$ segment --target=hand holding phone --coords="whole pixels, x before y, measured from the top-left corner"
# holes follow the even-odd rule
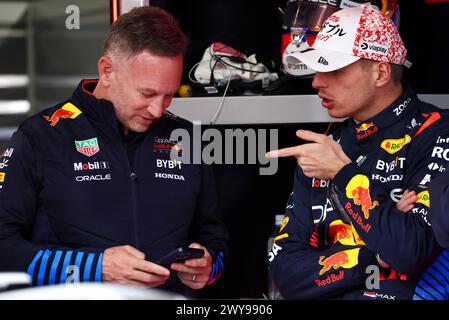
[[[186,260],[190,259],[201,258],[204,254],[204,250],[202,249],[193,248],[185,247],[178,247],[170,252],[155,262],[158,264],[167,268],[169,268],[172,263],[177,262],[183,262]]]

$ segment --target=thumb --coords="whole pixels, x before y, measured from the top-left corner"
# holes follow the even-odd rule
[[[204,247],[203,246],[195,242],[193,243],[192,243],[188,246],[191,248],[196,248],[200,249]]]

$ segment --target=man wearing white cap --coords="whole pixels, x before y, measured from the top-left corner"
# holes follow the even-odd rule
[[[371,6],[340,10],[329,17],[323,25],[312,48],[292,55],[289,59],[298,59],[317,72],[312,83],[329,114],[335,118],[349,117],[331,137],[299,129],[297,136],[308,143],[294,147],[271,151],[267,157],[295,156],[299,165],[295,173],[294,187],[287,206],[286,217],[273,244],[270,262],[270,269],[284,299],[410,299],[416,296],[415,289],[421,272],[431,264],[441,251],[433,233],[427,214],[430,206],[429,185],[431,179],[443,172],[449,161],[444,151],[449,149],[449,129],[447,113],[432,105],[420,101],[412,90],[401,82],[407,51],[393,22]],[[405,210],[407,214],[395,207],[403,194],[416,202]]]

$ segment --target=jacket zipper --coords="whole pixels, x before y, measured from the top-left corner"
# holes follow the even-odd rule
[[[138,233],[138,215],[137,204],[136,185],[138,177],[135,172],[136,168],[134,165],[134,169],[132,169],[129,160],[127,151],[126,144],[122,144],[123,146],[125,162],[127,164],[130,182],[131,190],[131,201],[133,225],[132,231],[133,231],[134,244],[133,246],[138,249],[140,248],[140,241]],[[134,161],[136,165],[137,149],[136,151],[136,155]]]
[[[136,186],[137,180],[137,176],[135,172],[131,172],[130,175],[131,184],[132,196],[132,206],[134,225],[134,239],[136,246],[136,248],[140,248],[140,240],[138,230],[138,216],[137,203]]]

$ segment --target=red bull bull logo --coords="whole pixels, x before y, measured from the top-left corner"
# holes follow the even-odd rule
[[[379,130],[377,126],[375,126],[373,122],[368,122],[370,123],[363,123],[356,128],[357,138],[359,140],[361,140],[373,134],[378,132],[378,130]]]
[[[366,245],[361,239],[352,225],[346,224],[341,220],[334,220],[329,226],[329,237],[332,244],[339,242],[344,245]]]
[[[44,115],[43,118],[50,123],[50,126],[54,127],[58,123],[60,119],[74,119],[82,113],[77,107],[72,104],[73,103],[67,102],[69,103],[64,104],[64,106],[57,110],[50,116]]]
[[[336,270],[342,267],[346,269],[350,269],[358,264],[358,255],[361,248],[357,248],[338,252],[332,255],[327,258],[324,256],[320,256],[318,263],[323,266],[318,275],[322,275],[333,268]]]
[[[332,222],[331,224],[329,234],[330,237],[333,241],[333,243],[337,242],[343,239],[351,239],[352,235],[346,226],[343,224],[332,225]]]
[[[369,211],[380,204],[378,201],[372,201],[371,199],[369,187],[370,183],[368,177],[364,175],[358,174],[352,178],[349,182],[346,187],[346,195],[348,199],[352,199],[355,205],[361,206],[365,219],[369,219]]]
[[[370,128],[373,128],[374,126],[373,122],[368,122],[370,123],[363,123],[358,127],[356,128],[356,132],[359,133],[366,131]]]

